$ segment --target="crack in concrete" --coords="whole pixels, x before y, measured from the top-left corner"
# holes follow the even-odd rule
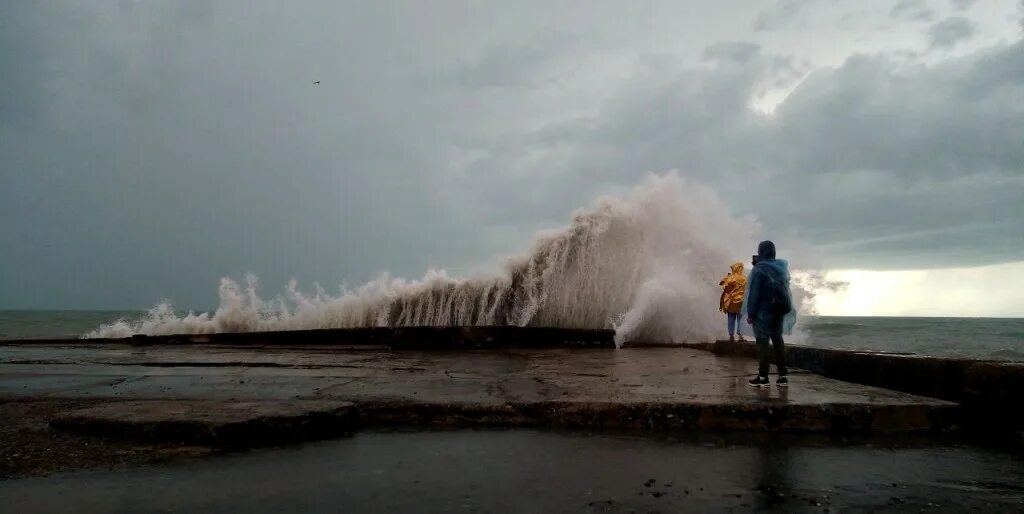
[[[318,388],[314,390],[313,397],[317,398],[321,398],[325,396],[327,392],[334,388],[346,386],[355,382],[363,379],[363,377],[357,377],[349,379],[343,382],[335,383],[322,388]]]

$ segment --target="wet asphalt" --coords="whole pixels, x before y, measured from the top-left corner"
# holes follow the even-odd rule
[[[740,512],[771,510],[792,512],[951,511],[1018,512],[1024,507],[1024,457],[1008,451],[956,444],[934,444],[934,440],[852,442],[801,436],[714,437],[700,439],[632,434],[597,434],[525,430],[464,430],[439,432],[372,432],[355,434],[350,438],[236,453],[159,465],[72,473],[0,482],[3,512],[526,512]]]

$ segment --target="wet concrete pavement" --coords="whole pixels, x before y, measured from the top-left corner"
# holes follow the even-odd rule
[[[755,364],[749,359],[680,348],[595,349],[591,348],[493,349],[482,351],[392,351],[386,348],[292,346],[0,344],[0,419],[20,422],[0,440],[0,471],[15,480],[0,481],[5,512],[219,512],[223,511],[398,512],[633,512],[786,510],[811,512],[932,509],[1014,511],[1024,496],[1024,466],[1015,454],[954,445],[945,429],[955,424],[959,410],[954,403],[834,380],[795,370],[789,388],[752,389],[745,384]],[[221,447],[248,447],[326,437],[336,440],[241,452],[224,452]],[[156,465],[144,458],[147,448],[159,449],[178,461]],[[65,471],[97,465],[129,465],[107,471]],[[109,457],[96,446],[127,454],[124,460]],[[512,430],[466,430],[483,426],[517,427]],[[62,464],[62,455],[78,455],[72,466]],[[913,444],[893,443],[895,438],[912,437]],[[396,427],[417,432],[381,432]]]
[[[647,436],[520,430],[472,430],[447,432],[361,433],[345,439],[225,455],[168,464],[110,471],[93,471],[0,482],[5,511],[16,512],[526,512],[746,512],[766,509],[790,512],[940,512],[957,511],[1018,512],[1024,498],[1024,461],[1012,455],[967,447],[897,444],[843,444],[810,436],[774,437],[767,441],[732,440],[728,437],[700,440],[658,438]]]
[[[260,348],[169,346],[149,347],[75,347],[5,346],[0,361],[0,396],[35,396],[149,398],[256,399],[396,397],[420,400],[500,402],[567,398],[584,401],[687,401],[705,403],[785,402],[791,404],[820,404],[837,403],[946,405],[944,402],[878,388],[857,385],[794,371],[793,386],[788,391],[774,386],[767,389],[749,388],[745,383],[756,366],[749,359],[716,356],[699,350],[658,348],[623,350],[562,349],[441,352],[322,348]]]
[[[674,348],[609,349],[556,349],[464,351],[392,351],[364,347],[345,349],[334,347],[238,347],[209,345],[91,346],[71,345],[5,345],[0,363],[0,398],[82,398],[120,400],[289,401],[336,400],[391,409],[386,417],[392,421],[416,407],[463,408],[485,413],[500,425],[522,417],[552,425],[590,424],[651,427],[828,430],[834,428],[860,430],[912,430],[941,428],[951,423],[956,404],[883,389],[847,383],[797,371],[791,376],[791,387],[756,389],[745,385],[755,364],[746,358],[719,356],[699,350]],[[439,422],[436,416],[426,419],[422,408],[416,418],[405,422]],[[556,405],[559,412],[536,412]],[[502,414],[502,409],[513,409],[517,414]]]

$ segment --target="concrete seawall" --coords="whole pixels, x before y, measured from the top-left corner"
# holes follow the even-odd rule
[[[380,346],[392,349],[420,349],[424,350],[504,348],[587,347],[615,348],[614,330],[572,329],[542,327],[490,326],[422,327],[379,327],[231,333],[163,335],[152,336],[138,335],[129,338],[47,339],[0,340],[0,344],[36,344],[40,345],[63,344],[95,345],[112,344],[145,345],[184,344],[250,345],[255,346],[266,345],[367,346]]]

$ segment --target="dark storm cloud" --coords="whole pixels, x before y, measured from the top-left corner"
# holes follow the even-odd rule
[[[55,46],[67,43],[65,34],[55,34],[57,41],[35,36],[46,31],[54,20],[63,23],[68,21],[56,6],[48,4],[33,6],[26,3],[11,2],[5,5],[0,12],[0,59],[5,69],[0,75],[0,122],[6,126],[16,125],[20,126],[33,122],[41,115],[52,95],[51,87],[46,81],[51,71],[46,57]]]
[[[255,272],[272,292],[293,276],[303,282],[359,284],[383,269],[414,278],[433,265],[464,270],[497,254],[519,252],[536,228],[556,226],[599,193],[621,193],[652,171],[675,169],[717,188],[736,213],[760,217],[767,235],[793,235],[819,248],[828,264],[876,268],[966,265],[1017,260],[1024,254],[1020,126],[1024,126],[1024,49],[1019,41],[926,65],[886,55],[859,55],[809,73],[806,61],[734,35],[734,12],[748,14],[737,22],[748,28],[758,12],[729,4],[717,13],[671,3],[647,7],[537,2],[514,10],[443,5],[362,3],[194,2],[92,3],[0,2],[0,247],[0,307],[140,307],[166,297],[185,307],[210,307],[219,277]],[[779,90],[793,90],[769,117],[750,109],[751,100]],[[708,45],[689,39],[712,18],[726,25],[708,41],[731,41]],[[622,24],[624,17],[643,14],[650,23]],[[690,31],[677,28],[681,19],[700,20]]]
[[[723,42],[706,47],[702,54],[704,58],[710,60],[723,59],[741,62],[745,62],[759,55],[759,46],[755,44],[747,42]]]
[[[975,0],[951,0],[950,2],[954,10],[961,11],[967,10]]]
[[[553,65],[560,56],[565,56],[578,41],[566,33],[550,32],[537,35],[518,45],[492,45],[467,62],[461,63],[450,72],[450,78],[468,88],[510,87],[536,85],[542,76],[545,66]]]
[[[935,12],[924,0],[901,0],[894,5],[890,12],[890,17],[897,20],[904,21],[914,21],[923,22],[930,21],[934,18]]]
[[[967,18],[960,16],[954,16],[941,21],[931,26],[927,31],[927,35],[930,48],[950,48],[963,41],[970,39],[974,34],[975,30],[973,25]]]
[[[777,30],[792,24],[801,12],[810,2],[810,0],[778,0],[773,7],[767,10],[760,12],[755,19],[753,26],[754,31],[764,31]]]
[[[836,69],[823,69],[806,78],[769,118],[747,109],[747,102],[767,80],[788,72],[789,60],[751,52],[750,44],[711,47],[706,54],[734,57],[669,77],[643,74],[620,90],[595,117],[570,122],[533,140],[527,138],[513,155],[528,155],[540,144],[575,150],[557,158],[566,171],[552,177],[539,195],[541,204],[575,194],[581,183],[626,183],[643,171],[676,168],[717,185],[726,198],[734,199],[737,212],[755,212],[765,223],[768,232],[794,233],[825,248],[829,265],[875,268],[974,265],[1010,261],[1024,252],[1024,228],[1024,172],[1024,145],[1017,127],[1024,125],[1024,44],[1019,42],[928,67],[910,64],[880,56],[855,56]]]
[[[4,93],[6,99],[40,98],[30,114],[2,119],[0,149],[4,159],[0,207],[5,263],[1,288],[5,304],[132,306],[150,304],[162,295],[188,305],[212,305],[218,277],[255,271],[275,290],[290,277],[336,284],[348,279],[361,281],[388,267],[407,270],[443,264],[446,253],[471,245],[458,238],[463,218],[436,201],[428,170],[441,166],[444,129],[433,124],[447,108],[444,98],[427,100],[413,86],[412,49],[400,45],[380,46],[378,56],[350,43],[378,12],[347,13],[339,20],[316,20],[295,12],[296,34],[280,38],[277,15],[256,4],[235,12],[192,7],[201,2],[80,8],[65,5],[58,17],[38,12],[35,3],[4,4],[22,19],[46,18],[44,26],[25,26],[48,45],[25,60],[27,74]],[[4,47],[6,64],[23,47]],[[331,40],[333,30],[351,32]],[[37,35],[61,34],[56,40]]]

